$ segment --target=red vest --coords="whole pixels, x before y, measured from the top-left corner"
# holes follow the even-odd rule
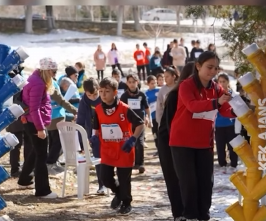
[[[129,139],[133,134],[131,129],[132,125],[127,119],[128,106],[122,102],[120,100],[115,112],[109,116],[105,114],[102,105],[98,105],[95,109],[98,117],[99,127],[99,135],[101,146],[101,163],[104,164],[116,167],[133,167],[135,158],[135,148],[132,148],[131,153],[126,153],[121,149],[125,141]],[[119,138],[111,138],[115,133],[120,134]],[[119,132],[117,132],[117,127],[120,127]]]

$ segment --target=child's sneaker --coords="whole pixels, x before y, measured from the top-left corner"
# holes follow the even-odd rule
[[[32,182],[31,184],[27,185],[22,185],[18,184],[18,188],[21,189],[25,190],[28,189],[34,189],[35,188],[35,184]]]
[[[121,200],[116,196],[115,196],[112,201],[111,203],[111,207],[112,209],[116,209],[120,206],[121,202]]]
[[[139,168],[139,173],[141,174],[145,172],[145,167],[143,165],[139,166],[138,170]]]
[[[52,192],[51,193],[45,196],[41,196],[41,198],[48,199],[54,199],[58,197],[58,195],[56,193]]]
[[[121,215],[129,215],[131,213],[132,209],[132,208],[130,204],[128,205],[122,204],[118,212],[120,216]]]
[[[105,187],[104,186],[100,187],[97,191],[97,194],[100,195],[106,195],[106,191],[107,191]]]

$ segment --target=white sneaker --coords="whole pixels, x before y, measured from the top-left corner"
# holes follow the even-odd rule
[[[106,195],[107,193],[106,194],[107,190],[106,187],[102,186],[104,187],[102,187],[97,190],[97,194],[100,195]]]
[[[237,173],[237,168],[229,166],[231,167],[227,168],[227,172],[231,174],[235,173],[236,171]]]
[[[54,199],[58,197],[58,195],[56,193],[52,192],[51,193],[45,196],[40,197],[42,198],[49,199]]]
[[[56,175],[58,173],[54,168],[54,164],[47,164],[47,168],[49,176],[50,175]]]
[[[52,168],[53,168],[56,172],[61,173],[65,171],[64,166],[63,168],[59,162],[56,162]]]
[[[18,183],[18,188],[21,189],[34,189],[35,188],[35,184],[34,183],[26,186],[20,185]]]

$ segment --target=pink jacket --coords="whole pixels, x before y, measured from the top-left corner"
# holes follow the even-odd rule
[[[105,69],[106,61],[106,56],[104,52],[97,50],[96,51],[94,54],[94,60],[96,68],[96,70],[103,70]]]
[[[32,75],[28,78],[28,84],[24,86],[22,96],[22,100],[29,108],[29,114],[26,115],[27,120],[30,122],[34,123],[35,127],[37,131],[44,130],[51,122],[51,100],[49,95],[46,91],[45,88],[45,84],[39,75],[39,70],[35,70]]]

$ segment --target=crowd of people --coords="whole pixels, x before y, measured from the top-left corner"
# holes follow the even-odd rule
[[[21,117],[18,121],[6,129],[16,134],[21,143],[10,153],[11,176],[19,177],[18,182],[20,188],[35,188],[35,195],[44,198],[56,198],[57,194],[51,191],[49,183],[49,175],[64,171],[58,157],[62,154],[62,148],[56,124],[64,120],[79,124],[86,130],[92,151],[93,156],[101,159],[101,164],[96,166],[96,171],[99,187],[97,193],[104,195],[107,187],[115,194],[111,204],[111,209],[118,209],[119,215],[127,215],[132,211],[131,179],[132,169],[138,170],[140,174],[145,172],[144,148],[145,138],[145,126],[151,128],[159,159],[164,177],[173,215],[175,221],[206,221],[210,219],[209,210],[211,206],[213,183],[214,151],[214,141],[216,141],[219,165],[224,173],[232,173],[236,171],[238,158],[229,143],[237,134],[242,134],[248,141],[249,137],[242,125],[236,120],[236,116],[228,103],[235,93],[239,93],[247,103],[251,105],[239,83],[236,92],[231,89],[229,75],[223,72],[220,66],[220,60],[215,50],[215,45],[210,44],[206,52],[200,46],[200,40],[192,41],[193,48],[190,53],[184,45],[184,39],[174,39],[168,46],[166,51],[162,55],[158,47],[152,55],[147,43],[143,43],[144,50],[137,44],[133,56],[136,61],[136,73],[126,73],[122,71],[118,51],[114,43],[106,56],[99,45],[94,55],[94,60],[98,78],[86,76],[83,63],[78,62],[73,66],[66,67],[64,75],[57,79],[57,63],[50,58],[43,58],[38,68],[29,76],[27,85],[22,89],[22,102],[29,108],[29,112]],[[107,58],[112,66],[112,76],[104,77],[104,69]],[[24,141],[24,163],[21,171],[19,167],[19,151]],[[67,101],[64,97],[70,87],[76,87],[76,93]],[[226,146],[228,147],[230,159],[229,168],[226,155]],[[141,89],[141,79],[149,87],[145,90]],[[19,72],[14,74],[21,74],[23,68],[19,68]],[[80,154],[84,149],[82,144]],[[121,80],[124,76],[126,83]]]

